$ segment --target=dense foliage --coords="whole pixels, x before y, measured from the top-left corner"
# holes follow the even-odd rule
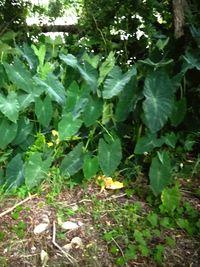
[[[28,189],[35,187],[50,173],[52,165],[58,167],[61,174],[73,183],[77,183],[84,179],[90,179],[100,172],[108,176],[114,175],[119,168],[123,177],[132,178],[137,176],[139,171],[149,175],[150,185],[155,194],[159,194],[171,181],[188,155],[198,157],[198,145],[200,133],[199,86],[200,54],[199,31],[197,17],[193,8],[196,2],[188,8],[189,13],[184,36],[176,41],[172,33],[173,21],[170,12],[173,6],[167,1],[136,1],[133,6],[132,1],[111,1],[109,5],[103,1],[83,1],[82,24],[85,28],[88,52],[79,49],[79,44],[86,45],[77,35],[65,37],[65,42],[60,36],[54,40],[41,35],[37,42],[30,44],[22,43],[13,45],[14,32],[9,32],[1,36],[1,47],[0,84],[1,88],[0,99],[1,137],[0,141],[1,183],[7,191],[25,183]],[[121,57],[116,60],[117,54],[113,49],[124,49]],[[137,39],[136,34],[139,29],[143,31],[143,37]],[[99,54],[90,53],[94,48]],[[71,51],[76,51],[76,55],[72,55]],[[148,9],[148,16],[144,15]],[[24,19],[24,13],[20,15]],[[130,56],[134,57],[130,62]]]

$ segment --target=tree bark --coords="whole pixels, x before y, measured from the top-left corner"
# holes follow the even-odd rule
[[[173,0],[173,6],[174,24],[174,29],[175,37],[178,38],[179,38],[184,35],[185,16],[185,11],[187,7],[187,3],[186,0]]]

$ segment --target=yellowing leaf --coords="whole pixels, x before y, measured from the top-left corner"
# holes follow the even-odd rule
[[[58,131],[54,130],[52,130],[52,135],[54,136],[58,136],[59,135]]]
[[[110,177],[104,176],[106,175],[102,175],[97,177],[97,182],[101,187],[101,191],[103,191],[105,189],[109,189],[113,190],[120,189],[124,187],[123,183],[118,181],[112,181],[114,180]]]
[[[48,147],[52,147],[53,145],[53,143],[51,142],[49,142],[47,143]]]

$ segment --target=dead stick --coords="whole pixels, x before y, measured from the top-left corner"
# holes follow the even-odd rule
[[[0,218],[11,212],[17,207],[21,205],[30,200],[36,196],[36,194],[32,196],[31,195],[25,199],[17,203],[12,207],[1,213],[0,214]]]
[[[53,223],[53,228],[52,241],[53,245],[58,248],[69,261],[70,263],[74,265],[75,264],[75,260],[72,256],[65,252],[63,248],[61,247],[60,246],[60,245],[56,243],[56,225],[54,220]]]

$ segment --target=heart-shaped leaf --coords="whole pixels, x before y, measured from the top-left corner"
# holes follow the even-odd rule
[[[169,156],[167,152],[162,152],[162,163],[160,160],[158,155],[152,159],[152,161],[149,172],[150,181],[150,185],[155,195],[157,195],[162,192],[162,191],[169,183],[171,179],[171,165]]]
[[[19,104],[17,100],[17,96],[15,92],[10,92],[6,98],[2,95],[0,93],[0,111],[11,121],[15,123],[16,123],[17,119],[18,119],[19,109]]]
[[[30,189],[31,189],[36,186],[47,176],[49,168],[52,162],[52,158],[50,157],[43,161],[42,158],[41,153],[37,152],[33,153],[30,158],[27,163],[26,161],[25,168],[25,180],[26,186]]]
[[[88,104],[87,104],[83,113],[83,118],[84,124],[88,127],[94,124],[99,117],[101,116],[103,108],[103,101],[98,98],[94,96],[95,97],[89,97],[88,95],[89,100]]]
[[[102,137],[99,141],[98,148],[98,156],[99,164],[103,172],[106,176],[110,176],[117,168],[120,162],[122,157],[122,153],[121,144],[120,140],[117,138],[114,139],[107,135],[104,140]]]
[[[12,158],[10,162],[8,164],[6,171],[6,190],[8,191],[14,188],[16,188],[23,184],[24,180],[24,168],[21,154],[17,154],[16,156]]]
[[[110,99],[115,96],[119,94],[124,88],[127,83],[128,85],[128,83],[132,77],[136,75],[136,68],[134,67],[131,68],[128,72],[123,75],[122,76],[121,69],[118,67],[114,67],[113,69],[108,76],[109,77],[105,80],[103,92],[103,98],[106,99]]]
[[[84,177],[87,179],[89,179],[95,176],[98,170],[99,166],[98,162],[98,158],[96,157],[92,157],[88,154],[87,153],[84,157],[83,169]]]
[[[146,99],[143,103],[143,107],[145,119],[144,121],[145,123],[152,133],[159,131],[164,125],[167,121],[172,111],[173,105],[173,89],[172,84],[169,78],[166,73],[159,71],[155,71],[148,75],[145,81],[145,85],[143,93]]]
[[[62,175],[71,176],[78,172],[82,167],[83,165],[83,144],[82,142],[78,144],[70,153],[66,155],[61,163],[60,168]]]
[[[82,120],[80,119],[74,119],[71,113],[66,113],[58,124],[58,127],[59,137],[61,141],[70,138],[77,133],[82,124]]]
[[[11,65],[5,62],[4,65],[4,67],[8,76],[10,81],[14,84],[20,89],[24,90],[26,92],[31,93],[33,89],[34,85],[33,78],[32,80],[32,75],[24,65],[19,59],[15,59],[13,64]]]
[[[39,98],[36,99],[35,104],[35,112],[39,122],[45,127],[49,127],[48,126],[52,118],[53,113],[53,109],[51,100],[49,96],[47,95],[43,101]]]
[[[0,126],[0,131],[1,135],[0,142],[0,148],[2,149],[6,148],[7,145],[13,141],[17,133],[18,126],[17,123],[12,123],[5,118],[3,119],[1,119]]]

